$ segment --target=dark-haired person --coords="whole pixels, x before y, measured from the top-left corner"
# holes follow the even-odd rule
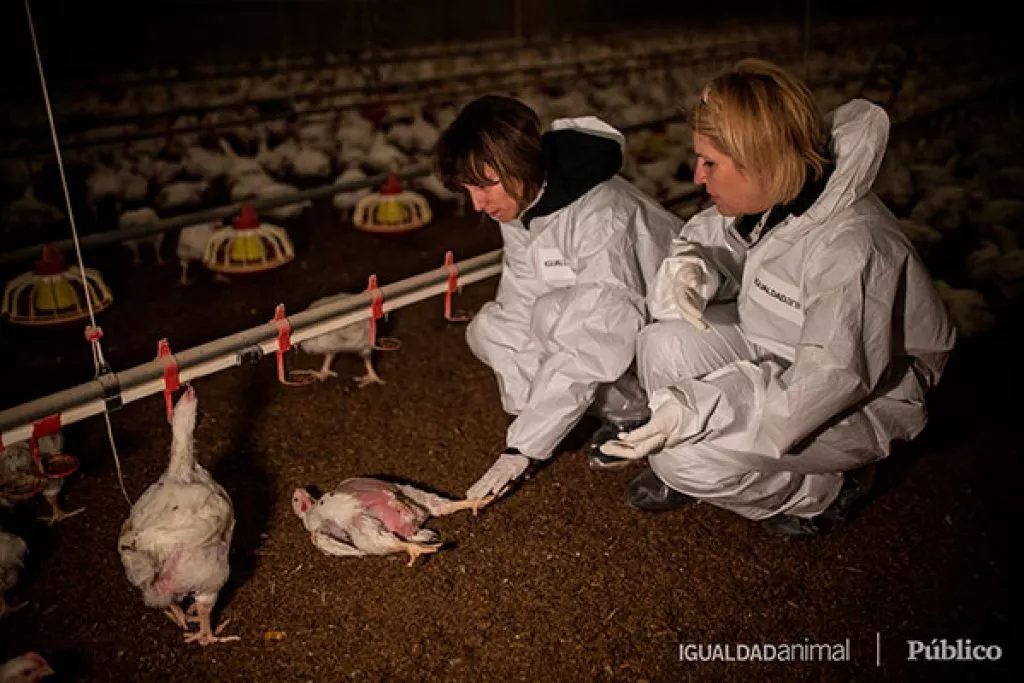
[[[504,410],[515,417],[507,431],[505,449],[486,473],[466,492],[469,499],[500,492],[528,469],[532,462],[545,460],[588,411],[607,420],[594,438],[595,444],[647,419],[647,403],[633,369],[637,335],[647,319],[644,295],[683,222],[620,176],[624,141],[622,134],[596,117],[558,119],[543,133],[536,112],[515,98],[488,94],[467,104],[440,137],[435,150],[439,172],[449,185],[467,190],[477,211],[484,212],[499,224],[504,244],[502,274],[495,300],[482,307],[467,329],[467,341],[474,354],[495,371]],[[622,460],[605,457],[595,448],[590,457],[591,466],[620,465]]]

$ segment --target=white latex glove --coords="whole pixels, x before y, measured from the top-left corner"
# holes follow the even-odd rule
[[[610,456],[628,459],[640,459],[660,450],[667,445],[675,445],[685,439],[694,422],[696,415],[688,406],[676,400],[663,401],[653,412],[651,418],[647,423],[632,431],[620,433],[618,440],[611,440],[601,445],[601,452]]]
[[[697,263],[684,263],[679,268],[673,281],[673,292],[676,303],[684,318],[698,329],[703,331],[709,328],[703,319],[703,315],[707,302],[701,294],[700,289],[706,282],[706,277],[703,270]]]
[[[504,487],[522,475],[530,464],[530,459],[525,456],[518,454],[503,453],[490,468],[466,493],[465,498],[470,500],[482,498],[488,495],[501,493]]]

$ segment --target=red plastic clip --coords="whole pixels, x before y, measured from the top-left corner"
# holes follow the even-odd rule
[[[44,436],[58,432],[61,427],[61,423],[60,414],[54,414],[36,421],[33,425],[32,434],[29,439],[29,443],[34,466],[38,475],[47,478],[59,478],[71,474],[77,467],[77,461],[74,465],[74,469],[51,477],[43,466],[41,454],[38,443],[38,439]]]
[[[162,361],[164,368],[164,388],[163,393],[165,401],[167,420],[169,424],[173,424],[173,402],[172,393],[180,388],[180,384],[178,363],[171,352],[168,340],[164,338],[158,341],[158,353],[157,358]]]
[[[445,319],[451,322],[464,322],[471,319],[471,315],[461,312],[454,315],[452,311],[452,296],[461,289],[458,284],[459,273],[458,267],[454,265],[453,251],[446,251],[444,266],[448,271],[448,279],[444,311]]]
[[[288,383],[285,370],[283,354],[291,348],[290,334],[291,330],[290,324],[285,315],[285,309],[284,304],[278,304],[275,309],[275,313],[272,321],[278,326],[277,347],[277,364],[279,381],[284,384]]]
[[[284,303],[276,305],[274,316],[272,320],[278,328],[277,345],[277,349],[276,353],[277,359],[278,377],[281,384],[292,386],[304,386],[311,383],[313,379],[306,381],[296,381],[288,379],[288,373],[285,366],[284,354],[291,349],[291,327],[289,322],[286,317]]]
[[[367,291],[372,292],[373,298],[370,311],[370,347],[376,346],[376,334],[377,332],[376,321],[383,317],[383,296],[378,287],[377,276],[374,274],[369,277]]]
[[[100,340],[103,336],[103,332],[101,328],[90,326],[85,327],[85,337],[89,342],[94,344]]]

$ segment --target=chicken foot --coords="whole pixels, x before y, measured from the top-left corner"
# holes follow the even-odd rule
[[[187,274],[189,265],[189,261],[185,259],[180,259],[181,271],[181,276],[179,280],[179,285],[186,286],[192,283],[188,278]]]
[[[366,371],[364,375],[353,378],[359,388],[364,388],[371,384],[377,384],[384,385],[385,381],[380,377],[373,366],[372,361],[370,357],[364,357],[364,363]]]
[[[320,370],[293,370],[291,374],[302,376],[310,376],[319,381],[324,381],[330,377],[337,377],[337,373],[330,369],[336,354],[329,353],[324,355],[324,360]]]
[[[77,515],[85,510],[84,506],[70,512],[66,512],[60,505],[56,495],[52,495],[44,493],[44,497],[47,501],[52,509],[52,513],[50,517],[40,517],[39,519],[47,522],[49,526]]]
[[[8,605],[4,597],[0,595],[0,617],[20,610],[29,604],[27,601],[13,607]]]
[[[467,509],[471,510],[474,516],[478,515],[479,510],[487,505],[494,500],[496,496],[492,494],[481,498],[457,501],[453,501],[442,506],[433,513],[436,516],[440,516],[449,515]]]
[[[190,630],[189,624],[194,623],[198,623],[199,620],[196,614],[195,603],[190,609],[188,613],[184,612],[178,604],[172,603],[164,613],[179,627],[186,631]]]
[[[419,556],[438,552],[441,548],[441,544],[424,544],[407,542],[395,539],[395,550],[399,552],[404,552],[408,553],[410,558],[407,566],[412,567]]]
[[[198,632],[194,633],[187,633],[185,636],[185,642],[189,643],[196,642],[203,646],[219,643],[236,641],[240,641],[240,636],[235,635],[227,636],[219,636],[220,633],[230,620],[226,620],[217,627],[216,631],[212,628],[211,617],[213,606],[214,605],[196,601],[196,610],[200,627]]]
[[[179,280],[179,285],[185,286],[189,285],[193,282],[188,278],[189,260],[185,259],[180,259],[179,262],[181,266],[181,276]],[[231,279],[221,273],[215,273],[213,279],[218,282],[231,283]],[[161,265],[165,262],[160,257],[158,252],[157,264]]]
[[[468,509],[473,511],[474,516],[478,514],[479,510],[495,500],[496,494],[474,499],[455,501],[445,497],[409,486],[400,484],[396,487],[408,498],[427,509],[431,516],[436,517],[450,515],[463,510]]]

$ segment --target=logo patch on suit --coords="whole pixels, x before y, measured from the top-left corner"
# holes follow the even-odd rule
[[[803,325],[804,315],[799,288],[761,269],[755,276],[750,292],[753,298],[758,304],[772,313],[782,317],[797,325]]]
[[[576,279],[576,274],[572,269],[568,260],[558,248],[539,248],[538,255],[541,276],[544,281],[551,282],[574,283]]]

